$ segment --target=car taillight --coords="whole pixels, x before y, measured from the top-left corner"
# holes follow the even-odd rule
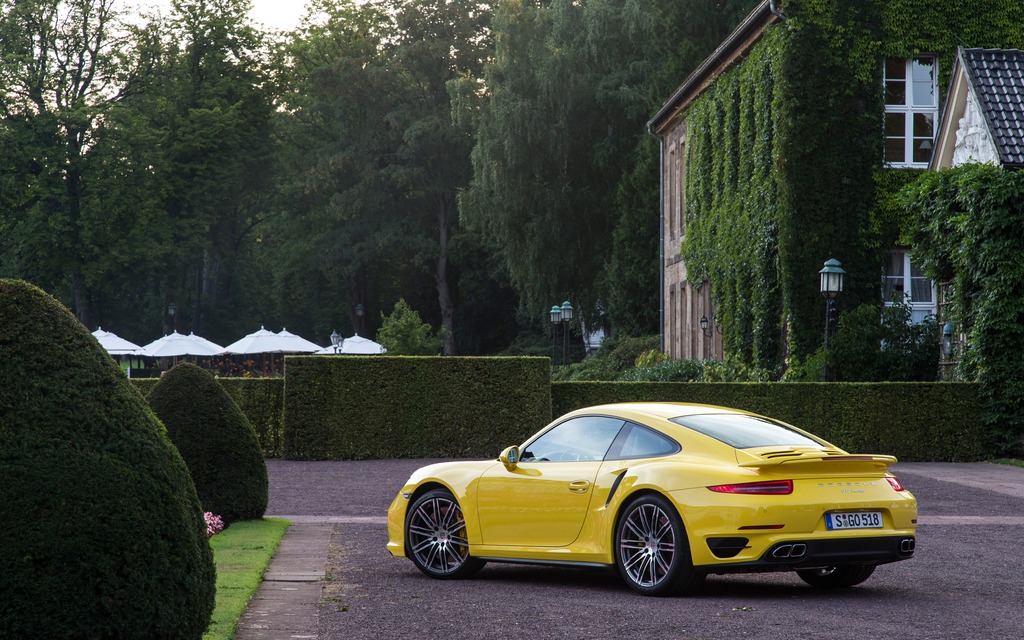
[[[712,491],[722,493],[765,495],[787,495],[792,493],[793,489],[793,482],[790,480],[782,480],[780,481],[768,481],[749,483],[717,485],[706,487]]]
[[[896,477],[889,476],[885,478],[895,491],[904,491],[905,489]]]

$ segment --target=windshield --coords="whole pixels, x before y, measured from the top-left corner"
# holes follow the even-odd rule
[[[800,446],[823,447],[824,443],[798,432],[783,424],[761,417],[737,414],[706,414],[679,417],[670,419],[675,423],[716,439],[738,449],[767,446]]]

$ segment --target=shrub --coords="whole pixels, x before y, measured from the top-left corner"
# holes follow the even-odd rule
[[[651,367],[670,360],[670,356],[668,354],[656,349],[651,349],[640,354],[636,360],[635,365],[636,368],[642,368]]]
[[[216,379],[249,420],[256,432],[265,458],[276,458],[281,456],[282,416],[284,385],[284,378],[229,378],[221,377]],[[160,380],[155,378],[134,378],[130,381],[145,397]]]
[[[938,374],[938,348],[939,340],[937,324],[933,316],[918,324],[911,324],[911,310],[908,304],[897,304],[887,307],[871,304],[864,304],[841,316],[836,334],[828,348],[829,366],[837,380],[853,382],[898,381],[935,381]]]
[[[625,371],[633,369],[642,356],[658,349],[660,342],[660,336],[654,336],[611,338],[605,339],[597,352],[578,363],[556,369],[552,376],[554,380],[592,381],[617,380]],[[647,358],[653,359],[654,355]]]
[[[105,638],[200,638],[207,625],[214,605],[215,572],[203,514],[185,464],[152,412],[112,359],[81,324],[53,298],[27,283],[0,279],[0,465],[0,602],[0,637]]]
[[[281,457],[282,417],[284,386],[284,378],[260,378],[254,379],[221,377],[216,380],[236,403],[255,429],[264,457]]]
[[[387,349],[388,355],[438,355],[442,351],[445,337],[442,331],[432,335],[430,324],[422,322],[418,313],[407,304],[404,299],[399,299],[390,316],[382,316],[382,324],[377,336],[379,343]]]
[[[701,360],[666,360],[649,365],[628,370],[621,375],[620,380],[636,382],[687,382],[698,381],[702,379],[707,361]]]
[[[612,368],[618,371],[623,371],[635,367],[637,359],[644,353],[653,349],[658,349],[660,344],[660,337],[656,335],[651,336],[635,337],[630,336],[619,338],[606,339],[598,353],[599,356],[604,355],[608,360]]]
[[[190,472],[204,510],[219,514],[227,526],[234,521],[261,518],[266,510],[268,498],[268,480],[266,467],[255,431],[243,413],[210,373],[192,364],[182,363],[168,371],[146,396],[151,407],[166,426],[169,437],[178,448]]]

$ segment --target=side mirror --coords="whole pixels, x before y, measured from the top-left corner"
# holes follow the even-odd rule
[[[506,469],[510,471],[516,468],[520,458],[520,451],[518,446],[511,446],[500,452],[499,461],[502,462]]]

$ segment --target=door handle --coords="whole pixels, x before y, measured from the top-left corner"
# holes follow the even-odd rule
[[[575,493],[585,493],[589,490],[590,482],[586,480],[577,480],[569,483],[569,491]]]

